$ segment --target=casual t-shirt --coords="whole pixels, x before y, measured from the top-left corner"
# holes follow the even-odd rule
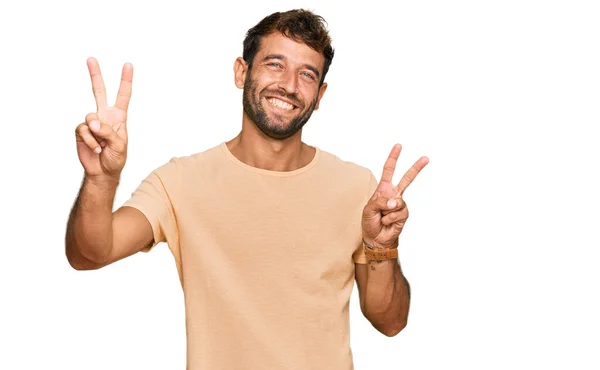
[[[378,183],[370,170],[318,149],[310,164],[294,171],[282,172],[255,168],[240,161],[222,143],[203,152],[173,159],[150,174],[140,185],[124,205],[136,208],[146,216],[152,227],[155,241],[143,251],[148,251],[160,242],[166,242],[174,256],[185,297],[188,370],[353,370],[349,323],[349,301],[353,288],[355,263],[367,263],[362,247],[361,217],[363,208]]]

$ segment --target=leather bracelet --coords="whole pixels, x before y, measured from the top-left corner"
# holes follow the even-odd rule
[[[385,260],[394,259],[398,259],[398,248],[387,248],[375,247],[368,244],[363,238],[363,242],[364,250],[365,254],[369,263],[375,261],[379,263],[383,262]]]

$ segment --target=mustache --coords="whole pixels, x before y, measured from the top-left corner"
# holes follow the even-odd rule
[[[287,94],[284,92],[280,90],[266,90],[260,95],[278,96],[283,97],[289,100],[293,104],[299,108],[303,109],[304,108],[304,104],[296,97],[296,94]]]

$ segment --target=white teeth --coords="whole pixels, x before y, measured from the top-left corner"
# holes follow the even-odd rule
[[[288,103],[283,101],[276,98],[269,98],[266,100],[274,106],[284,109],[288,110],[292,110],[294,107],[294,106]]]

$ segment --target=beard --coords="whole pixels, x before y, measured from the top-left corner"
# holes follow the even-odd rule
[[[284,97],[290,101],[296,106],[295,110],[299,110],[305,105],[293,94],[286,94],[280,90],[264,90],[257,94],[257,81],[250,79],[250,69],[247,74],[247,78],[244,85],[243,96],[243,110],[259,129],[267,136],[272,139],[281,140],[288,138],[294,135],[304,126],[311,116],[317,102],[317,97],[302,111],[295,117],[290,119],[289,123],[285,123],[286,118],[283,115],[273,114],[269,117],[262,104],[262,98],[267,95]]]

